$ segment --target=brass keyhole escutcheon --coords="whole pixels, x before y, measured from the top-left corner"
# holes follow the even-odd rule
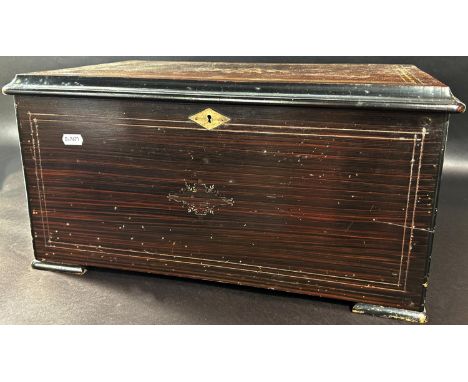
[[[207,108],[193,115],[188,118],[193,121],[199,125],[209,130],[214,129],[230,121],[230,118],[227,117],[210,108]]]

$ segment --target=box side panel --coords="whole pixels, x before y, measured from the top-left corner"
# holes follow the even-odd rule
[[[19,98],[18,116],[35,245],[36,258],[60,263],[107,267],[197,278],[421,310],[430,239],[433,228],[433,209],[445,132],[446,115],[409,112],[385,112],[316,108],[258,106],[24,96]],[[208,107],[228,117],[229,122],[208,131],[188,118]],[[82,144],[64,145],[63,135],[81,136]]]
[[[436,227],[436,221],[438,210],[439,193],[442,179],[443,166],[447,140],[449,123],[449,114],[445,114],[445,120],[441,120],[440,131],[440,143],[434,147],[434,150],[440,150],[439,161],[437,168],[438,172],[436,176],[434,199],[432,206],[432,216],[431,229],[428,233],[428,242],[427,249],[428,253],[426,261],[425,280],[423,284],[424,289],[422,295],[421,306],[425,305],[427,290],[429,285],[430,269],[432,254],[433,241],[435,237]]]

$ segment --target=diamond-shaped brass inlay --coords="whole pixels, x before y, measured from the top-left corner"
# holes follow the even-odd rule
[[[209,130],[216,128],[231,120],[229,118],[221,114],[210,108],[208,108],[196,114],[189,117],[189,119],[195,122],[201,126]]]

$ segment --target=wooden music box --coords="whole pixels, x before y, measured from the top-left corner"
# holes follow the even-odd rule
[[[34,268],[81,272],[87,267],[101,267],[179,276],[354,301],[354,311],[423,322],[427,319],[424,307],[441,172],[450,113],[464,111],[464,105],[453,96],[447,86],[412,65],[357,65],[271,64],[129,61],[79,68],[20,74],[3,90],[6,95],[14,93],[35,253]]]

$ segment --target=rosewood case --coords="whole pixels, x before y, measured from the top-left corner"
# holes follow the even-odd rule
[[[28,199],[35,256],[40,263],[63,266],[101,267],[186,277],[272,289],[420,312],[424,307],[441,172],[450,112],[462,112],[465,106],[452,95],[448,87],[412,65],[344,65],[157,62],[129,61],[102,65],[17,75],[3,93],[14,94]]]

